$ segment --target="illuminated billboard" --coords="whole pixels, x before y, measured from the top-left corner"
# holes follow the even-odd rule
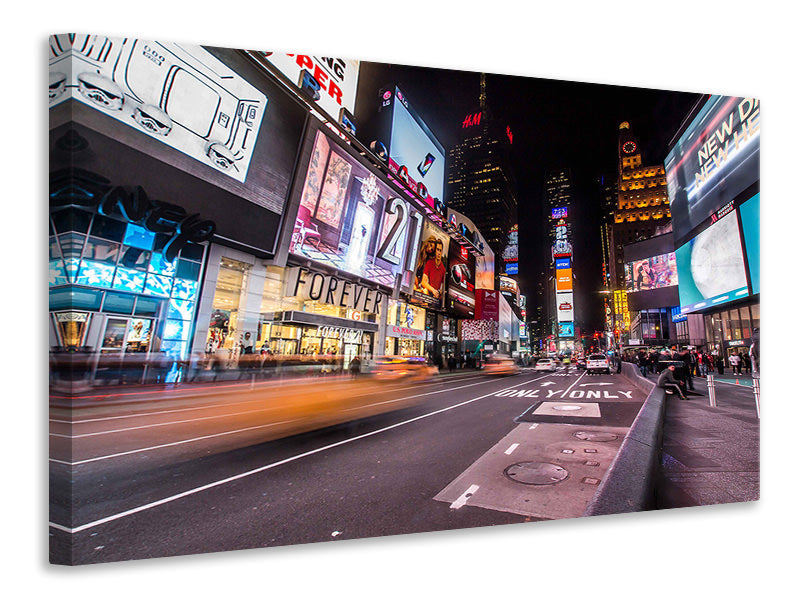
[[[331,117],[338,119],[342,108],[354,114],[356,94],[360,65],[359,61],[338,58],[322,57],[298,54],[285,54],[270,52],[255,52],[279,71],[307,97],[311,96],[316,100],[316,104]]]
[[[300,198],[300,204],[289,244],[289,253],[315,261],[387,286],[394,286],[395,275],[403,270],[406,245],[406,227],[395,227],[408,209],[396,205],[402,203],[386,185],[320,128],[316,134]]]
[[[475,256],[475,288],[493,289],[495,284],[495,256],[484,237],[472,221],[461,213],[448,208],[447,211],[448,217],[448,221],[477,246],[482,250],[483,254]]]
[[[658,289],[678,285],[677,267],[674,251],[666,254],[629,262],[624,265],[625,275],[626,292],[637,292]]]
[[[551,209],[551,219],[566,219],[568,216],[568,207],[559,207]]]
[[[571,258],[557,258],[555,261],[555,267],[557,270],[564,269],[571,269]]]
[[[395,88],[393,102],[390,89],[383,92],[384,102],[391,102],[392,107],[390,132],[387,145],[389,154],[388,164],[391,170],[407,183],[412,190],[418,193],[429,207],[435,208],[435,199],[443,200],[444,196],[445,166],[445,156],[444,149],[425,124],[409,104],[408,100],[399,88]]]
[[[556,291],[570,291],[573,289],[572,284],[572,268],[564,268],[556,270]]]
[[[501,275],[499,278],[499,288],[500,292],[512,296],[516,300],[519,290],[518,283],[514,279]]]
[[[719,209],[759,181],[760,139],[760,103],[758,99],[710,95],[710,97],[667,156],[665,167],[675,241],[679,244],[683,243],[699,225]]]
[[[748,289],[739,228],[736,212],[729,212],[687,243],[677,249],[675,253],[678,271],[681,312],[688,313],[735,301],[748,296]]]
[[[557,319],[559,322],[570,321],[574,321],[574,301],[572,292],[566,293],[557,293],[556,296]]]
[[[447,296],[447,304],[449,309],[460,318],[473,318],[475,310],[475,287],[474,283],[475,273],[475,257],[463,246],[451,241],[450,245]]]
[[[760,194],[757,194],[742,204],[739,208],[744,239],[752,294],[756,294],[760,293]]]
[[[267,106],[267,97],[205,49],[198,46],[129,38],[63,34],[50,37],[50,75],[51,81],[50,108],[71,98],[92,108],[240,182],[247,178],[254,147]]]
[[[564,338],[571,338],[575,336],[574,326],[574,322],[560,322],[558,325],[558,336]]]
[[[448,257],[450,238],[438,227],[431,222],[426,220],[422,231],[421,242],[417,255],[414,272],[413,299],[433,308],[445,308],[445,289],[447,284],[448,264]]]

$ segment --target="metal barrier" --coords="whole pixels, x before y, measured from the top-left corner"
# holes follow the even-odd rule
[[[714,379],[714,375],[708,373],[707,377],[707,381],[709,396],[709,402],[711,407],[716,407],[715,386]]]

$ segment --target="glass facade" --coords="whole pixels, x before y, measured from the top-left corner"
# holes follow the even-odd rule
[[[186,245],[173,263],[167,263],[160,252],[169,239],[163,234],[153,233],[138,225],[75,208],[66,208],[50,214],[49,267],[50,311],[71,310],[89,311],[87,322],[99,314],[117,315],[121,318],[108,318],[99,340],[86,340],[83,326],[82,344],[101,351],[140,352],[160,350],[177,359],[186,358],[192,328],[205,248],[197,245]],[[65,335],[66,328],[58,326],[59,346],[73,347],[76,338],[74,334]],[[151,343],[156,336],[160,341],[159,348],[152,348]]]

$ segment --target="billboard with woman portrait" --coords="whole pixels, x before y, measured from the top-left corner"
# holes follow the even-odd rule
[[[446,285],[448,266],[449,236],[442,230],[431,222],[426,220],[423,227],[420,247],[418,251],[413,280],[413,297],[427,306],[434,308],[444,308]]]

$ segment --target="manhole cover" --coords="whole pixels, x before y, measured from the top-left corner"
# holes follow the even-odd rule
[[[519,483],[530,485],[549,485],[561,482],[569,476],[569,472],[561,466],[552,463],[530,462],[523,462],[511,465],[504,470],[504,474],[510,479]]]
[[[561,406],[553,406],[553,410],[566,411],[575,411],[582,410],[583,406],[571,405],[565,405]]]
[[[619,438],[616,434],[605,432],[596,432],[578,431],[572,435],[578,439],[588,441],[613,441]]]

